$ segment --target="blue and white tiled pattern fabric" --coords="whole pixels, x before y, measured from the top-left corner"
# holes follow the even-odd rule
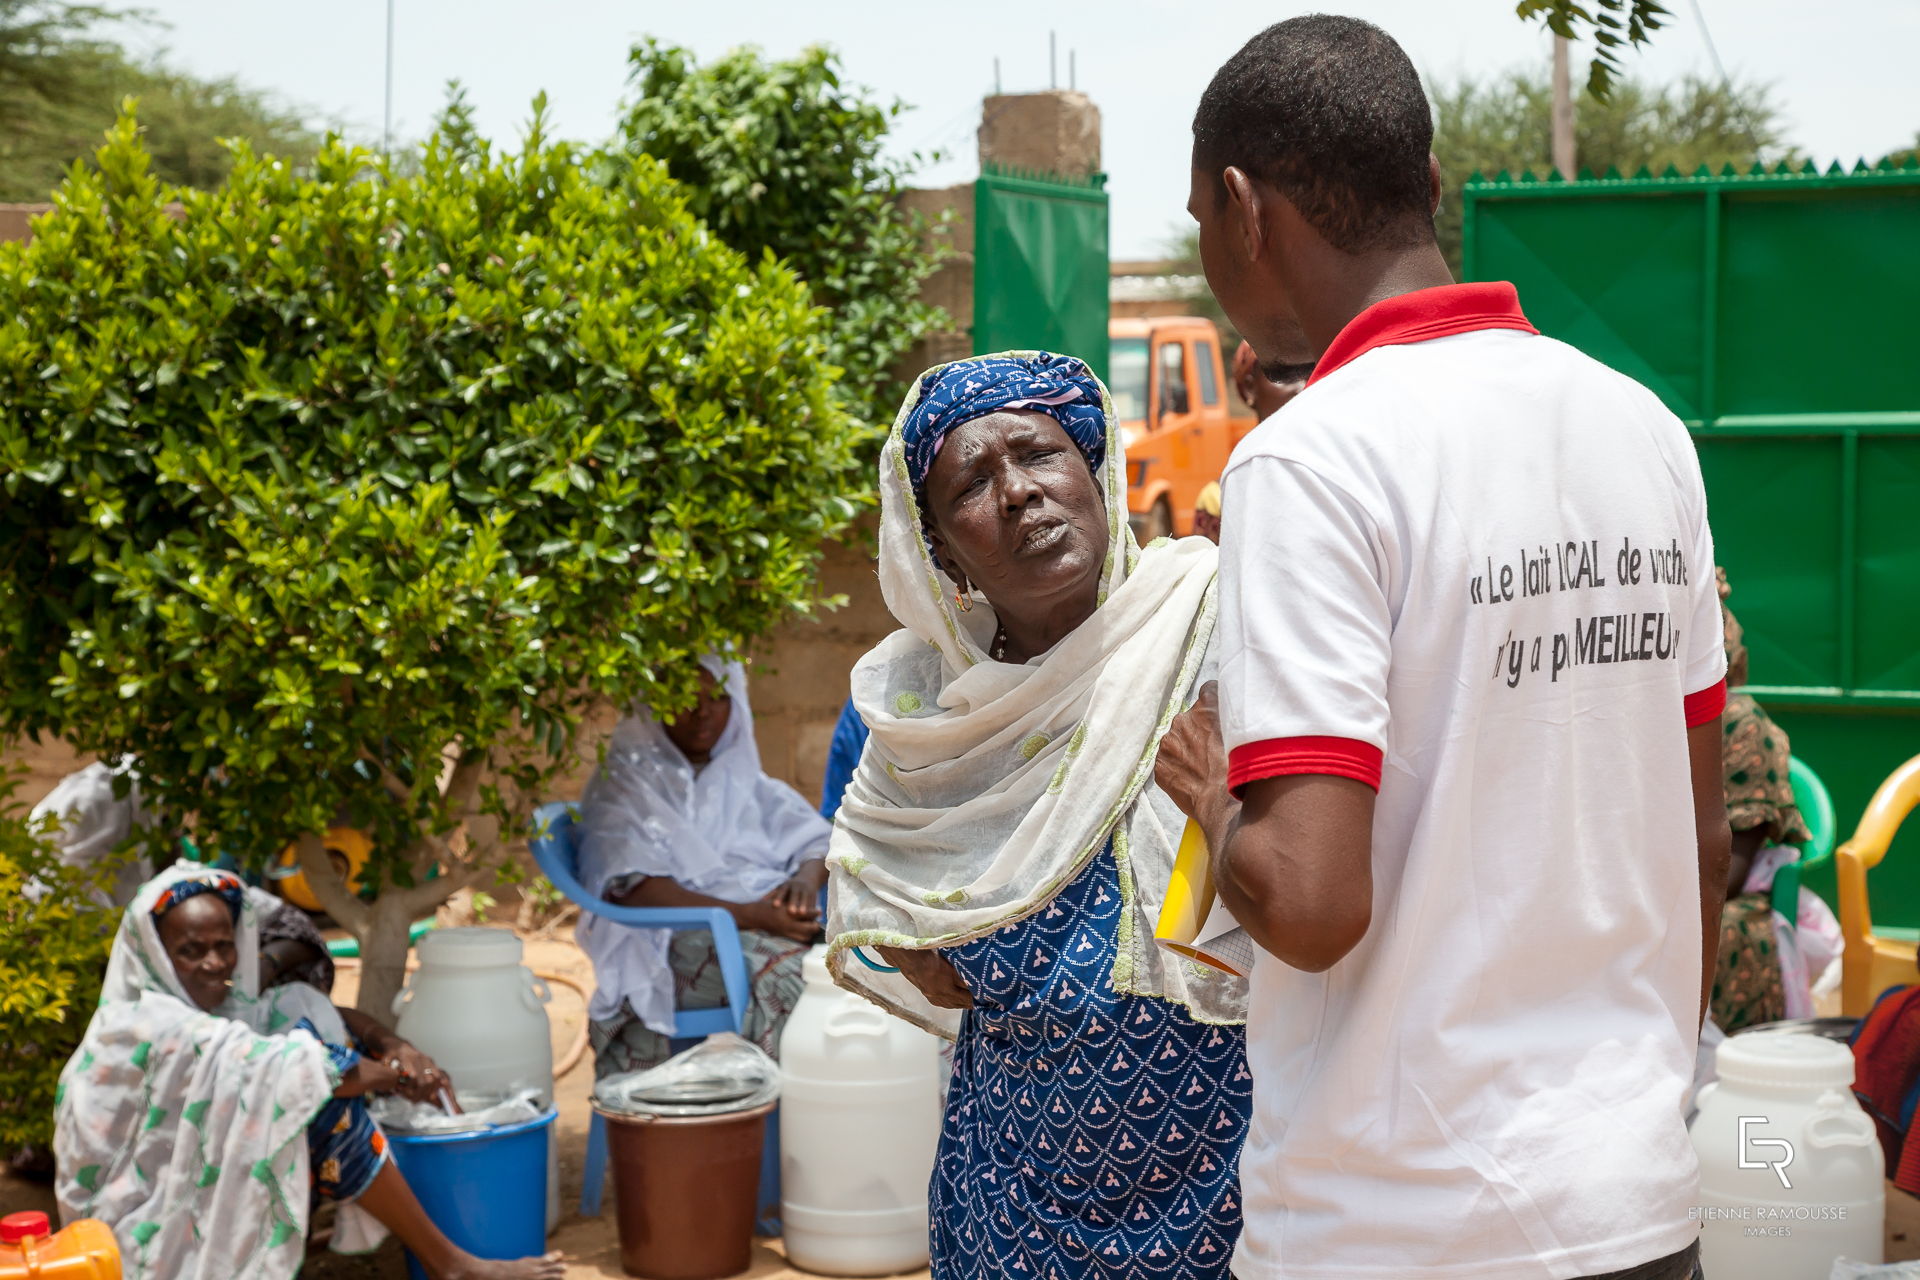
[[[933,1280],[1019,1276],[1039,1280],[1225,1280],[1242,1219],[1237,1164],[1248,1121],[1250,1086],[1242,1028],[1196,1024],[1176,1003],[1115,993],[1112,975],[1123,903],[1110,846],[1104,850],[1046,908],[1014,925],[946,951],[976,1000],[960,1031],[931,1194]]]

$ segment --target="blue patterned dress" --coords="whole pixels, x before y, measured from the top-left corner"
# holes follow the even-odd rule
[[[975,996],[960,1032],[930,1197],[933,1280],[1018,1276],[1041,1280],[1225,1280],[1241,1221],[1237,1164],[1248,1120],[1250,1083],[1241,1028],[1198,1024],[1172,1002],[1115,993],[1112,979],[1123,900],[1110,847],[1102,852],[1047,907],[1014,925],[945,952]]]

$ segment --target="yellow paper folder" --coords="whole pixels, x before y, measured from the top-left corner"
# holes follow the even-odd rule
[[[1196,822],[1189,820],[1185,826],[1155,933],[1156,939],[1168,943],[1191,944],[1206,922],[1215,898],[1210,852],[1204,833]]]
[[[1250,973],[1253,959],[1253,942],[1217,901],[1209,846],[1199,825],[1189,819],[1183,832],[1155,933],[1157,944],[1186,958],[1243,978]]]

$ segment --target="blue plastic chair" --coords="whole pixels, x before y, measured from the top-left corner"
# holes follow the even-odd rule
[[[727,995],[725,1007],[677,1010],[672,1044],[676,1051],[719,1031],[741,1032],[749,996],[749,980],[736,924],[729,912],[720,908],[668,907],[646,908],[617,905],[591,894],[578,878],[574,807],[562,801],[541,806],[534,814],[529,846],[538,867],[558,891],[585,911],[623,925],[679,931],[698,929],[711,931]],[[605,1121],[596,1109],[591,1117],[581,1199],[582,1216],[593,1217],[600,1213],[608,1154]],[[778,1127],[773,1114],[769,1116],[761,1182],[760,1213],[765,1219],[770,1206],[778,1207]]]

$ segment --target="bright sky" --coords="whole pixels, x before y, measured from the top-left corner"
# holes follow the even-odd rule
[[[1077,84],[1101,106],[1113,213],[1114,257],[1157,257],[1184,221],[1190,116],[1217,65],[1264,24],[1326,6],[1377,21],[1400,40],[1428,78],[1548,62],[1548,38],[1514,16],[1513,0],[1346,0],[1321,6],[1214,0],[1198,6],[1181,0],[982,0],[939,7],[858,0],[681,0],[677,3],[595,0],[395,0],[393,120],[397,137],[423,133],[453,77],[465,83],[482,131],[498,139],[516,138],[534,94],[547,91],[557,132],[594,141],[608,134],[625,87],[625,50],[646,34],[691,47],[705,59],[747,42],[783,56],[814,42],[839,48],[851,78],[913,105],[897,131],[901,150],[945,150],[951,158],[919,176],[920,185],[948,185],[974,177],[979,99],[999,81],[1008,92],[1049,87],[1048,32],[1058,32],[1058,83],[1064,87],[1073,50]],[[1820,160],[1870,158],[1912,143],[1920,118],[1911,62],[1920,44],[1920,2],[1892,0],[1666,0],[1675,20],[1629,68],[1655,81],[1714,70],[1695,10],[1701,10],[1729,73],[1774,83],[1794,141]],[[235,75],[377,142],[384,114],[385,0],[331,0],[329,4],[219,0],[144,0],[171,29],[141,42],[202,76]]]

